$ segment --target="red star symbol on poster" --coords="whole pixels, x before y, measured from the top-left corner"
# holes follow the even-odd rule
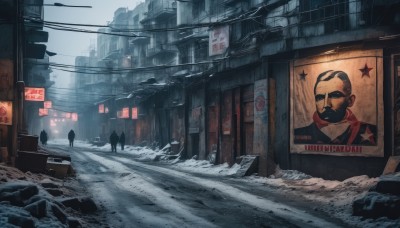
[[[361,135],[363,141],[368,141],[372,144],[375,144],[374,135],[369,128],[368,126],[365,130],[366,131],[362,134]]]
[[[301,80],[305,80],[307,75],[309,75],[305,73],[303,69],[303,72],[299,74]]]
[[[364,68],[358,69],[361,71],[362,75],[362,77],[366,76],[370,77],[369,72],[374,68],[370,68],[366,65],[368,64],[365,64]]]

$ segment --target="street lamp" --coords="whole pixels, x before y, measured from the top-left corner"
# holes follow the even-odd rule
[[[58,2],[51,4],[43,4],[43,6],[51,6],[64,7],[68,7],[83,8],[92,8],[92,6],[83,6],[71,5],[67,5],[60,3],[56,3]]]
[[[45,52],[48,54],[46,55],[53,56],[57,55],[57,53],[46,50]]]

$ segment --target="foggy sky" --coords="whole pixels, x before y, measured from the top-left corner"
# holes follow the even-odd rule
[[[106,25],[107,23],[112,21],[115,10],[121,7],[132,9],[139,3],[145,0],[57,0],[45,0],[44,4],[52,4],[56,2],[62,3],[66,5],[85,6],[92,6],[92,8],[78,8],[62,7],[44,6],[44,20],[49,21],[71,23],[87,24]],[[88,56],[91,47],[96,48],[96,34],[89,34],[65,31],[59,31],[47,28],[44,29],[49,32],[49,40],[47,44],[47,50],[53,52],[57,53],[57,55],[50,58],[50,62],[62,64],[74,65],[75,56]],[[52,75],[57,75],[56,83],[54,87],[60,87],[64,88],[68,85],[71,73],[55,70],[54,69]],[[91,29],[88,27],[78,27],[84,29]]]

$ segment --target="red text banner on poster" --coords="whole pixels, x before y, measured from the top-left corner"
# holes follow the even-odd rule
[[[45,99],[45,90],[44,88],[30,87],[25,87],[25,100],[28,101],[44,101]]]
[[[39,108],[39,116],[48,116],[48,109],[44,108]]]
[[[12,125],[12,112],[13,110],[12,101],[0,101],[0,125]]]
[[[44,108],[47,109],[51,109],[52,107],[52,101],[44,101]]]
[[[336,153],[353,153],[351,154],[361,153],[363,152],[363,148],[362,146],[342,145],[314,145],[310,144],[312,145],[304,145],[304,150],[308,152],[317,152]]]
[[[138,108],[137,107],[133,107],[132,110],[132,119],[138,119]]]

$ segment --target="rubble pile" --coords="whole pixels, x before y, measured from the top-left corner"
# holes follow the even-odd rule
[[[81,221],[80,214],[89,214],[97,211],[97,206],[91,198],[84,196],[76,196],[73,191],[64,186],[62,181],[42,174],[24,173],[15,168],[4,166],[0,164],[0,227],[58,227],[85,227],[85,221]]]
[[[373,218],[386,217],[391,219],[395,219],[400,218],[400,173],[396,173],[394,174],[381,176],[378,181],[376,185],[371,188],[368,193],[360,198],[356,199],[353,203],[353,215],[357,216],[361,216],[367,218]]]

